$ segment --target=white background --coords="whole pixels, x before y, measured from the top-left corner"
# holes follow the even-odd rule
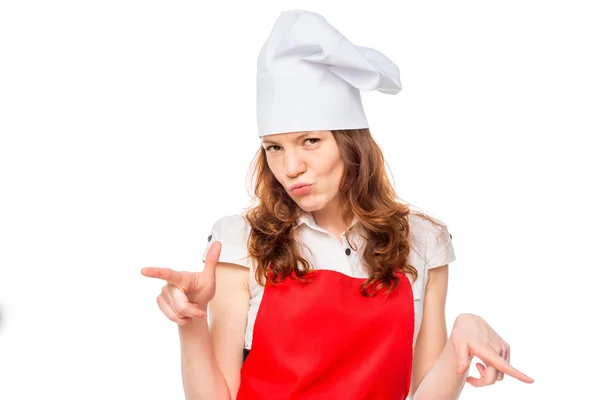
[[[466,385],[461,399],[600,398],[596,389],[599,333],[591,304],[598,304],[599,233],[598,146],[600,98],[599,15],[592,1],[366,1],[353,5],[340,1],[193,2],[189,1],[13,1],[0,3],[0,399],[184,399],[179,370],[179,345],[176,325],[163,316],[154,301],[163,283],[140,276],[143,265],[198,270],[211,226],[219,216],[240,212],[248,203],[245,174],[259,144],[255,116],[255,58],[280,11],[299,7],[320,13],[355,44],[377,48],[399,65],[403,90],[396,96],[365,92],[363,100],[373,134],[384,150],[399,196],[448,223],[458,259],[452,264],[447,312],[449,328],[458,314],[469,311],[483,316],[512,347],[511,364],[537,380],[531,386],[508,377],[492,386],[479,389]]]

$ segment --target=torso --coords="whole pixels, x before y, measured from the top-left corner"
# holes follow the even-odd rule
[[[358,233],[361,228],[360,224],[353,224],[337,238],[317,225],[309,214],[301,220],[305,222],[298,227],[298,239],[301,244],[302,256],[317,270],[321,269],[335,271],[353,278],[368,278],[367,273],[360,258],[365,243]],[[447,230],[440,231],[432,224],[419,215],[410,213],[409,217],[410,233],[410,250],[407,262],[418,270],[418,278],[414,282],[411,275],[407,275],[411,283],[415,319],[413,347],[416,341],[422,320],[424,292],[428,276],[428,269],[455,260],[454,251]],[[265,288],[257,283],[255,277],[255,262],[249,258],[242,260],[243,254],[247,254],[244,248],[251,228],[243,215],[229,215],[216,222],[205,250],[205,256],[211,241],[220,240],[222,244],[221,261],[241,264],[250,268],[249,279],[250,300],[247,325],[245,333],[245,349],[252,349],[254,326]],[[307,247],[311,251],[304,251]]]

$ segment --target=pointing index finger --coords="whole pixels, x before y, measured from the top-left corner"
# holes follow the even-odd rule
[[[146,267],[141,270],[142,275],[147,277],[160,279],[179,287],[183,280],[183,275],[181,272],[172,270],[173,269],[168,268]]]
[[[514,367],[503,358],[490,348],[489,353],[487,350],[485,356],[487,365],[495,367],[496,369],[521,381],[527,383],[532,383],[535,381],[533,379],[525,374]]]

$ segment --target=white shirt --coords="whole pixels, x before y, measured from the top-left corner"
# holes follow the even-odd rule
[[[365,240],[353,230],[348,229],[357,223],[356,217],[352,223],[341,235],[342,243],[333,235],[316,224],[310,213],[305,213],[300,217],[299,232],[299,239],[310,251],[306,252],[304,246],[300,246],[301,255],[316,269],[329,269],[357,278],[368,278],[360,258]],[[441,228],[417,214],[409,213],[410,238],[409,236],[410,250],[407,262],[418,270],[418,279],[413,282],[412,276],[407,274],[412,284],[414,303],[415,327],[413,346],[415,345],[422,319],[425,290],[429,269],[448,264],[455,260],[454,248],[446,225],[438,219],[433,219],[442,224]],[[210,245],[215,241],[221,242],[222,246],[219,261],[241,265],[250,268],[249,280],[250,298],[247,324],[245,334],[245,348],[251,349],[254,325],[264,289],[255,279],[256,262],[248,255],[246,245],[251,228],[245,217],[241,214],[222,217],[214,223],[203,257],[204,262]],[[356,251],[350,246],[349,241],[355,245]],[[360,223],[355,229],[361,229]]]

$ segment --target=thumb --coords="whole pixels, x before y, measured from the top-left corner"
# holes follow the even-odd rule
[[[210,246],[206,256],[205,263],[203,271],[207,278],[214,280],[215,278],[215,274],[216,266],[219,260],[222,246],[221,242],[215,241]]]
[[[470,367],[471,359],[469,352],[469,348],[467,344],[463,344],[456,350],[457,369],[456,374],[461,375],[467,371]]]

